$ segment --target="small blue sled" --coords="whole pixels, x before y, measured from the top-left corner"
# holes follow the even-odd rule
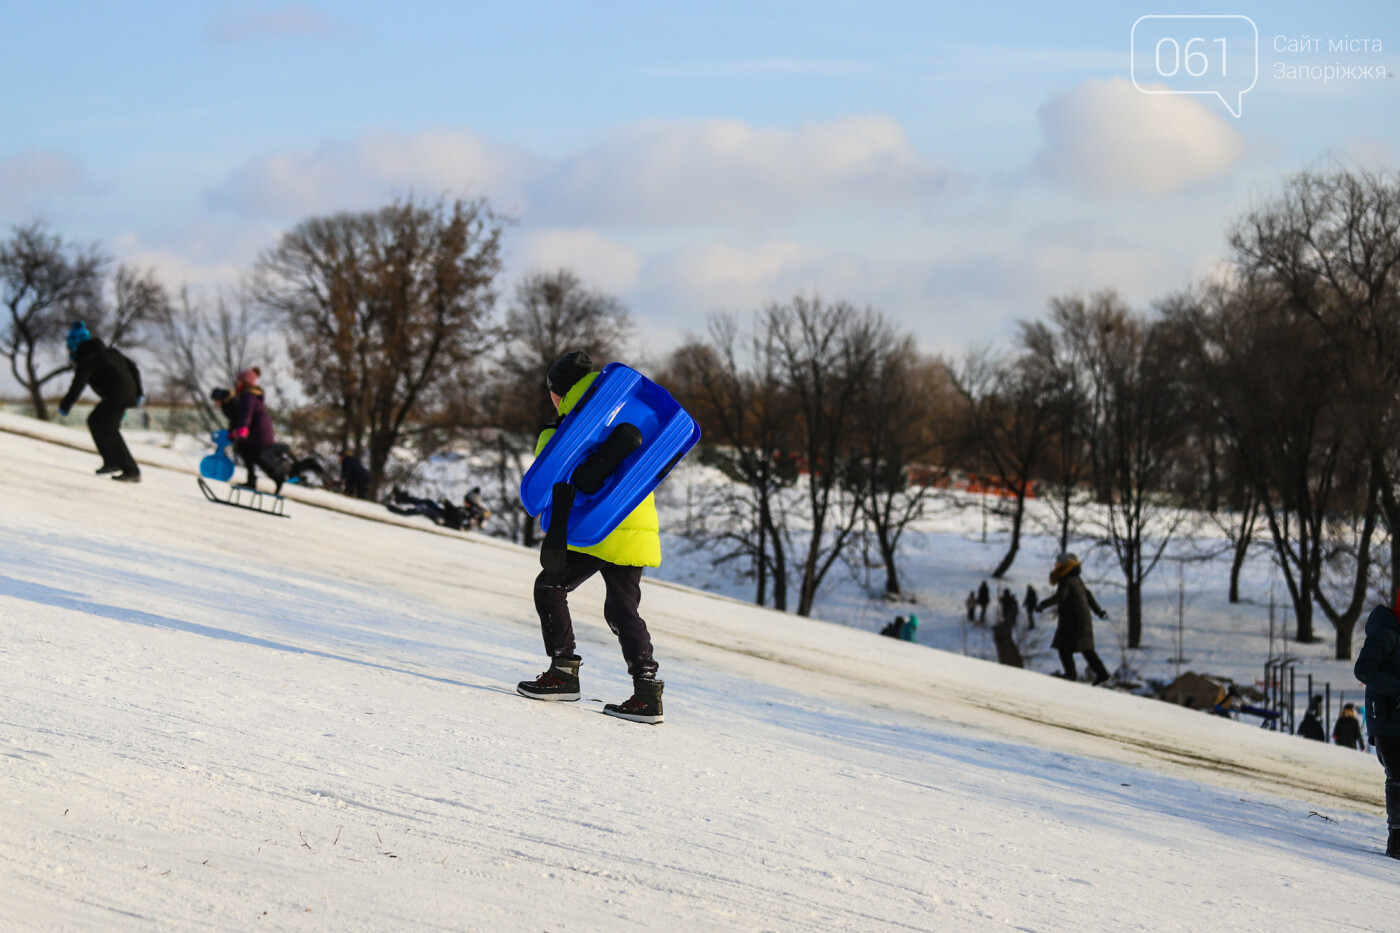
[[[214,453],[206,456],[201,460],[199,469],[202,476],[208,479],[224,482],[230,481],[235,472],[236,465],[229,451],[229,439],[227,430],[222,429],[211,433],[211,439],[215,444],[217,449]]]
[[[550,529],[556,511],[563,511],[568,545],[589,546],[601,541],[644,500],[701,437],[699,425],[666,390],[622,363],[611,363],[602,370],[578,404],[574,407],[521,480],[521,502],[530,515],[541,515],[544,529],[555,532],[545,539],[560,545],[559,529]]]

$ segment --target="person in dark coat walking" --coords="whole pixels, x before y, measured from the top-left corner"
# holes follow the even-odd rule
[[[1024,605],[1027,621],[1027,628],[1033,630],[1035,622],[1034,615],[1037,604],[1038,598],[1037,592],[1032,585],[1028,584],[1024,599]]]
[[[67,336],[69,354],[74,366],[74,377],[68,392],[59,404],[59,414],[66,417],[86,387],[90,386],[100,399],[87,419],[90,432],[102,460],[98,475],[115,473],[114,480],[125,482],[140,482],[140,471],[120,432],[120,426],[127,409],[138,406],[145,400],[138,368],[123,354],[92,335],[85,324],[80,321],[73,324]]]
[[[1366,686],[1366,724],[1371,744],[1376,746],[1378,758],[1385,771],[1385,798],[1389,833],[1386,855],[1400,860],[1400,622],[1395,609],[1379,606],[1372,611],[1365,626],[1366,637],[1354,667],[1355,677]]]
[[[1013,593],[1008,589],[1003,589],[999,598],[998,624],[1005,625],[1009,628],[1014,628],[1018,618],[1020,607]]]
[[[1326,743],[1326,734],[1322,719],[1322,710],[1323,696],[1315,695],[1311,699],[1303,720],[1299,723],[1297,734],[1302,737]]]
[[[1356,750],[1365,751],[1365,745],[1360,724],[1355,713],[1354,703],[1346,703],[1343,707],[1335,724],[1332,733],[1333,742],[1337,745],[1352,748]]]
[[[1078,679],[1074,658],[1075,653],[1082,654],[1094,675],[1093,685],[1097,686],[1109,680],[1110,675],[1095,650],[1090,612],[1102,619],[1106,618],[1106,613],[1097,603],[1081,579],[1081,566],[1076,554],[1066,553],[1059,556],[1049,576],[1050,583],[1056,586],[1056,593],[1038,604],[1037,612],[1052,607],[1057,607],[1058,623],[1050,646],[1057,650],[1063,666],[1062,678],[1073,680]]]
[[[349,450],[342,450],[339,457],[340,465],[341,490],[345,495],[364,500],[367,496],[370,479],[370,473],[361,460]]]
[[[990,592],[985,580],[981,582],[977,594],[977,601],[979,608],[979,624],[985,624],[986,620],[986,611],[990,601]]]

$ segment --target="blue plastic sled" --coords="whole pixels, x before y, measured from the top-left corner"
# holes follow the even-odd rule
[[[611,363],[602,370],[578,404],[572,410],[521,480],[521,501],[529,515],[541,515],[544,528],[549,531],[553,510],[555,484],[571,483],[579,487],[567,517],[567,544],[577,546],[596,545],[642,502],[701,437],[699,425],[666,390],[622,363]],[[590,482],[580,480],[580,468],[594,453],[606,447],[621,425],[633,425],[640,433],[640,444],[603,478],[596,491],[589,491]]]
[[[211,439],[216,445],[216,451],[212,454],[206,456],[201,460],[199,469],[202,476],[209,479],[224,482],[231,480],[237,467],[229,451],[229,440],[227,430],[219,430],[211,433]]]

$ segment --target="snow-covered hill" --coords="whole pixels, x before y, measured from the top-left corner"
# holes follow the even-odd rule
[[[601,584],[589,583],[575,596],[586,699],[577,705],[537,704],[514,695],[514,683],[544,668],[530,594],[536,555],[484,537],[442,533],[327,494],[298,490],[287,521],[206,504],[178,453],[142,448],[145,482],[128,488],[96,476],[81,433],[0,417],[0,916],[6,929],[629,930],[1393,930],[1400,864],[1382,857],[1381,774],[1374,757],[812,620],[803,620],[669,584],[647,583],[642,601],[666,679],[667,724],[647,728],[601,716],[601,705],[629,693],[616,643],[600,619]]]

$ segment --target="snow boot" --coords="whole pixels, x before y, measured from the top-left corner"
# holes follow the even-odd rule
[[[578,675],[581,659],[574,657],[553,659],[551,667],[532,681],[521,681],[517,687],[517,692],[528,698],[551,701],[576,701],[580,699],[580,687]]]
[[[663,709],[661,697],[665,682],[643,678],[634,678],[634,695],[622,704],[606,704],[603,713],[616,717],[639,723],[656,724],[663,722]]]
[[[105,475],[119,472],[122,467],[114,465],[104,464],[94,472],[98,475]]]
[[[138,483],[142,480],[140,472],[124,471],[112,477],[113,481],[129,483]]]
[[[1400,859],[1400,829],[1392,828],[1389,832],[1388,842],[1386,850],[1386,855],[1395,859]]]

